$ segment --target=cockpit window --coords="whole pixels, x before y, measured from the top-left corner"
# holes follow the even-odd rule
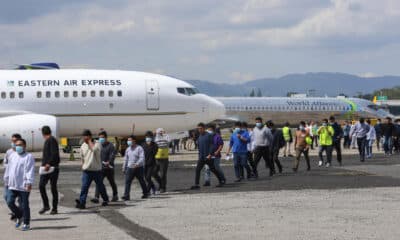
[[[189,96],[194,95],[199,93],[198,89],[194,88],[177,88],[177,92],[180,94],[186,95]]]

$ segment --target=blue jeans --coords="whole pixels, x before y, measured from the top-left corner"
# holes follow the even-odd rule
[[[219,173],[222,180],[223,181],[225,182],[226,180],[223,172],[220,165],[221,158],[215,158],[213,159],[214,163],[214,166],[215,168]],[[204,178],[205,182],[210,182],[211,176],[211,172],[209,167],[207,166],[209,165],[205,165],[205,173]]]
[[[103,181],[101,171],[83,171],[82,174],[82,186],[80,196],[80,203],[85,206],[88,193],[88,191],[93,180],[94,182],[95,180],[96,186],[99,190],[101,196],[104,202],[108,202],[109,200]]]
[[[8,188],[6,185],[4,188],[4,190],[3,194],[5,202],[7,203]]]
[[[319,151],[318,156],[319,154],[320,162],[321,160],[324,164],[323,153],[325,150],[327,158],[327,163],[329,163],[330,165],[332,158],[333,146],[331,145],[320,145]]]
[[[366,137],[361,137],[363,138],[357,138],[357,143],[360,157],[360,161],[364,161],[365,160],[366,148],[366,144],[367,142]]]
[[[23,223],[29,225],[30,223],[30,216],[29,197],[30,193],[28,192],[13,190],[8,190],[7,197],[7,204],[9,208],[15,216],[15,217],[19,219],[23,217]],[[21,205],[19,208],[15,203],[17,197],[18,197],[21,201]]]
[[[385,154],[392,154],[392,136],[385,136],[384,139],[384,148]]]
[[[244,177],[244,169],[246,169],[247,165],[247,160],[248,156],[246,151],[245,153],[233,153],[233,158],[235,173],[237,179],[243,179]]]

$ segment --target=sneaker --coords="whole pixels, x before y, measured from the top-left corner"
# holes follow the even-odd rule
[[[15,226],[15,228],[19,228],[22,224],[22,219],[20,218],[18,219],[16,219]]]
[[[74,206],[78,209],[85,209],[86,208],[84,203],[83,205],[78,198],[77,200],[76,198],[75,203],[76,201],[76,206]]]
[[[160,194],[165,193],[166,193],[166,189],[160,189],[159,193],[160,191]]]
[[[193,186],[189,189],[192,190],[199,190],[200,188],[200,186],[196,185]]]
[[[50,215],[54,215],[58,214],[58,210],[56,209],[52,209],[50,213]]]
[[[113,196],[111,200],[111,202],[117,202],[118,200],[118,196]]]
[[[290,157],[295,157],[291,154],[287,155]]]
[[[109,205],[107,201],[103,201],[101,205],[104,207],[108,206]]]
[[[17,219],[15,215],[16,214],[10,213],[10,219],[11,221],[15,221]]]
[[[149,195],[147,194],[143,194],[145,195],[142,195],[141,199],[145,199],[149,198]]]
[[[279,168],[279,173],[282,174],[283,170],[282,168]]]
[[[210,182],[205,182],[203,186],[206,187],[211,186]]]
[[[124,201],[130,201],[130,197],[123,196],[121,199]]]
[[[90,200],[92,203],[98,204],[99,203],[99,199],[98,198],[94,198]]]
[[[309,167],[307,167],[307,171],[311,171],[311,168]]]
[[[318,165],[320,168],[323,164],[323,162],[321,161],[319,161]]]
[[[326,168],[328,168],[332,165],[329,163],[330,162],[326,163],[325,167],[326,165]]]
[[[43,207],[38,213],[41,215],[45,213],[51,209],[48,207]]]
[[[31,230],[30,227],[30,225],[26,224],[24,224],[21,229],[21,231],[27,231]]]

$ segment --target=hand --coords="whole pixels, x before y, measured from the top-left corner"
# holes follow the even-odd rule
[[[29,193],[32,189],[32,185],[31,184],[28,184],[26,185],[26,189]]]
[[[211,158],[211,154],[207,156],[207,159],[210,160]]]
[[[51,166],[48,164],[47,164],[44,166],[45,168],[46,173],[48,170],[49,172],[49,170]]]
[[[239,135],[238,133],[237,136],[240,140],[241,136],[240,133]]]
[[[137,164],[133,164],[133,168],[135,169],[139,167],[139,165]]]

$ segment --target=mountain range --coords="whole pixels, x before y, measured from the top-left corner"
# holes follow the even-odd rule
[[[261,91],[262,96],[287,96],[288,92],[305,93],[312,93],[313,96],[335,96],[342,94],[349,96],[356,96],[362,94],[367,94],[383,88],[388,88],[400,86],[400,76],[363,77],[341,73],[335,73],[322,72],[318,73],[292,74],[277,78],[268,78],[258,79],[238,84],[217,83],[201,80],[188,80],[186,81],[198,88],[201,92],[211,96],[249,96],[253,89],[257,92]]]

